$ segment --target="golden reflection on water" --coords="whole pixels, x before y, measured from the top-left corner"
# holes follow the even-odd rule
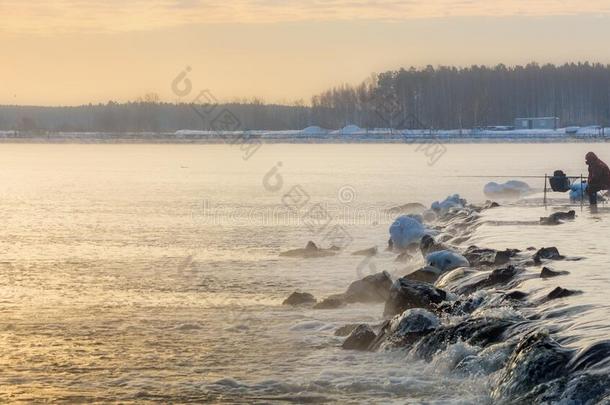
[[[210,394],[204,383],[230,377],[251,381],[288,378],[295,384],[306,384],[337,366],[333,346],[315,335],[303,337],[299,322],[345,323],[349,321],[378,319],[379,308],[357,307],[323,314],[292,312],[280,307],[281,301],[294,289],[308,290],[319,296],[340,291],[358,276],[356,269],[361,259],[347,254],[305,262],[277,256],[280,251],[300,247],[317,236],[296,223],[260,223],[250,218],[257,209],[280,206],[283,192],[297,183],[307,190],[312,200],[326,203],[353,235],[353,250],[375,246],[385,247],[388,223],[353,223],[340,215],[345,205],[337,201],[337,191],[347,184],[355,190],[354,205],[376,210],[415,201],[427,204],[457,191],[472,201],[483,201],[482,188],[487,179],[451,177],[471,174],[538,175],[560,168],[571,174],[584,171],[582,156],[592,145],[570,145],[448,145],[448,152],[433,168],[408,145],[265,145],[252,161],[244,162],[236,150],[226,145],[3,145],[3,180],[0,186],[0,213],[4,222],[0,230],[0,399],[6,401],[36,401],[57,399],[70,402],[161,400],[167,402],[219,400]],[[486,224],[477,230],[471,242],[490,247],[556,246],[566,255],[586,257],[580,262],[554,262],[556,270],[569,270],[570,275],[559,280],[530,280],[523,287],[541,292],[559,285],[585,291],[569,300],[565,305],[583,308],[578,317],[554,320],[569,325],[562,333],[574,337],[574,345],[606,337],[609,331],[607,289],[610,284],[607,237],[610,232],[608,210],[604,207],[596,214],[584,209],[574,222],[555,227]],[[509,206],[487,212],[483,219],[491,221],[533,221],[549,213],[544,208]],[[271,193],[262,186],[263,176],[280,160],[286,189]],[[377,259],[376,267],[398,274],[405,269],[384,252]],[[356,379],[371,373],[371,363],[347,366]],[[610,147],[600,143],[594,147],[600,156],[610,157]],[[202,210],[206,202],[217,208],[212,219]],[[459,385],[455,393],[467,395],[471,387]],[[434,396],[434,388],[422,385],[422,392]],[[349,398],[367,399],[366,391]]]

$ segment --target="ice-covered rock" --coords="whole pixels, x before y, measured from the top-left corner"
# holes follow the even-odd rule
[[[449,271],[461,267],[467,267],[470,265],[468,260],[462,255],[452,251],[448,250],[443,250],[439,251],[433,252],[426,256],[426,261],[427,265],[432,266],[437,268],[443,272]]]
[[[329,131],[325,129],[318,126],[309,126],[299,131],[304,135],[308,135],[327,134],[328,132]]]
[[[390,227],[389,231],[393,248],[398,249],[405,249],[410,245],[415,244],[419,244],[423,236],[429,232],[422,223],[420,217],[408,215],[404,215],[397,218]]]
[[[332,132],[332,134],[346,135],[350,135],[362,133],[366,133],[366,130],[359,127],[360,126],[354,125],[346,125],[346,126],[338,130]]]
[[[446,214],[452,209],[463,209],[466,203],[466,200],[460,198],[459,194],[453,194],[455,195],[448,196],[445,200],[441,201],[435,201],[431,206],[432,211],[436,213],[441,216]]]
[[[519,198],[532,191],[530,187],[526,182],[515,180],[511,180],[501,184],[494,182],[487,183],[484,187],[483,191],[486,196],[492,198]]]

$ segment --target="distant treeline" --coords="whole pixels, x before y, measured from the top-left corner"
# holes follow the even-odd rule
[[[35,132],[42,131],[164,132],[182,129],[206,129],[215,128],[214,120],[229,114],[237,118],[238,130],[265,129],[271,130],[298,129],[313,125],[329,128],[339,128],[349,124],[370,128],[433,128],[437,129],[470,128],[494,125],[511,125],[516,117],[559,116],[562,125],[610,125],[610,65],[582,63],[557,66],[533,64],[511,67],[500,65],[494,67],[476,66],[465,68],[429,66],[423,69],[410,68],[378,74],[356,86],[344,85],[331,89],[313,97],[310,105],[278,105],[259,102],[237,103],[214,106],[162,103],[150,96],[141,101],[121,104],[113,103],[67,107],[0,106],[0,129]]]

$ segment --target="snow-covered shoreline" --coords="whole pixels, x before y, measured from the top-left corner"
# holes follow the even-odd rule
[[[160,133],[144,132],[34,132],[0,131],[0,142],[43,142],[142,143],[237,143],[251,141],[266,143],[420,143],[426,142],[451,143],[538,142],[604,142],[610,140],[610,128],[603,129],[599,127],[562,128],[554,130],[495,130],[491,129],[417,130],[366,129],[350,125],[342,129],[332,131],[317,127],[309,127],[303,130],[291,130],[273,131],[261,130],[239,131],[187,130]]]

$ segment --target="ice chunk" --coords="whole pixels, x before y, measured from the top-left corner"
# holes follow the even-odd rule
[[[421,217],[408,215],[404,215],[399,217],[394,221],[389,230],[393,246],[398,249],[404,249],[413,244],[418,244],[423,236],[428,233],[430,233],[424,226],[421,221]]]
[[[441,270],[442,272],[446,272],[460,267],[469,267],[470,265],[468,260],[463,256],[455,252],[448,250],[442,250],[431,253],[426,256],[426,261],[427,265],[435,267]]]
[[[455,194],[447,197],[443,202],[436,201],[431,205],[431,209],[438,214],[442,216],[449,212],[453,208],[462,209],[466,203],[466,200],[460,198],[459,194]]]
[[[494,182],[487,183],[484,187],[484,193],[487,197],[494,198],[519,198],[532,191],[530,187],[526,182],[516,180],[512,180],[501,184]]]

